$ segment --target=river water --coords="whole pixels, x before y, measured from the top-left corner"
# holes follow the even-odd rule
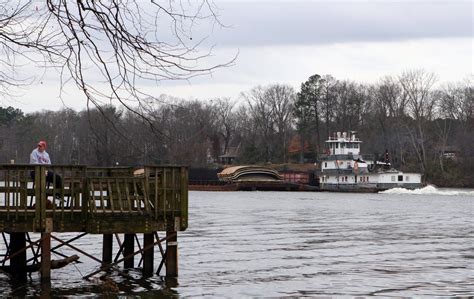
[[[474,191],[427,188],[411,191],[396,189],[376,194],[331,193],[319,192],[189,192],[189,230],[179,233],[179,276],[177,280],[157,277],[142,279],[138,270],[128,272],[132,278],[115,273],[110,276],[117,288],[108,289],[98,278],[87,281],[80,278],[98,268],[94,261],[81,256],[82,263],[53,271],[51,289],[40,286],[38,274],[33,274],[26,283],[17,283],[0,273],[0,288],[6,296],[77,296],[94,297],[106,292],[122,295],[153,297],[157,296],[234,298],[251,297],[291,297],[346,296],[474,296]],[[90,235],[72,243],[100,257],[101,237]],[[74,252],[63,249],[64,254],[74,254]]]

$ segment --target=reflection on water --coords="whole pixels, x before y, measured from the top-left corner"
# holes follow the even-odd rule
[[[162,297],[175,297],[179,295],[176,289],[179,285],[176,278],[157,277],[144,279],[138,271],[132,270],[124,273],[114,272],[110,273],[106,276],[99,277],[86,281],[76,277],[77,282],[72,284],[67,283],[68,278],[63,276],[54,278],[50,283],[42,283],[37,275],[33,275],[25,282],[10,279],[6,280],[2,279],[0,286],[3,295],[21,298],[28,297],[39,297],[43,298],[58,297],[74,297],[81,296],[94,297],[97,295],[109,295],[113,296],[121,294],[132,294],[135,296],[143,296],[151,298]]]
[[[474,223],[474,197],[468,193],[446,194],[361,194],[282,192],[190,192],[189,230],[179,235],[179,279],[166,281],[160,277],[142,279],[139,270],[130,271],[126,274],[111,273],[112,283],[98,277],[86,282],[80,278],[98,268],[93,261],[81,256],[82,263],[53,271],[51,295],[58,296],[103,294],[110,291],[149,297],[167,296],[242,297],[267,297],[332,295],[429,296],[463,296],[474,295]],[[7,294],[15,296],[40,296],[41,292],[38,275],[33,274],[26,284],[14,285],[1,275],[0,288]],[[74,244],[100,257],[101,236],[88,236]],[[66,248],[64,254],[72,254]]]

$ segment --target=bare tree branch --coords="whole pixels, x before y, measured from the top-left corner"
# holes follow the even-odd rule
[[[143,118],[152,125],[151,121],[137,109],[146,100],[155,99],[153,95],[147,93],[141,86],[152,85],[164,80],[188,80],[196,76],[210,74],[217,68],[228,66],[233,63],[235,57],[223,63],[206,65],[206,58],[210,56],[213,47],[203,52],[206,35],[194,34],[194,29],[200,29],[207,22],[222,24],[218,21],[214,4],[207,0],[195,1],[163,1],[153,0],[149,2],[135,0],[123,1],[115,0],[103,1],[80,0],[71,2],[67,0],[17,1],[0,0],[0,74],[0,93],[4,93],[10,88],[18,85],[21,80],[15,76],[14,68],[18,66],[18,62],[11,57],[18,57],[37,64],[42,63],[43,68],[59,69],[59,78],[61,85],[60,97],[64,96],[62,89],[67,82],[73,82],[86,98],[87,107],[96,107],[100,110],[101,105],[115,103],[119,104],[129,111]]]

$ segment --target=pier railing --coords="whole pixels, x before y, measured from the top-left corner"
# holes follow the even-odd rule
[[[176,230],[183,230],[187,229],[188,203],[187,168],[178,166],[148,166],[138,169],[129,167],[105,168],[64,165],[0,165],[0,230],[24,232],[33,231],[44,231],[48,225],[47,221],[53,221],[53,231],[64,232],[74,232],[81,231],[93,233],[142,232],[150,232],[172,227]]]

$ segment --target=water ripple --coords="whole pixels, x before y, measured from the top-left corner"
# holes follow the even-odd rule
[[[133,270],[127,274],[113,273],[111,277],[117,284],[122,294],[152,297],[195,297],[228,298],[255,297],[305,297],[328,298],[334,296],[425,296],[429,297],[474,296],[474,197],[470,191],[454,190],[445,191],[429,189],[418,194],[390,192],[380,194],[358,194],[286,192],[191,192],[189,198],[189,229],[179,234],[180,262],[180,275],[178,281],[159,277],[143,279]],[[64,297],[83,296],[88,297],[101,296],[100,282],[81,280],[82,275],[98,267],[92,260],[81,256],[82,263],[53,271],[52,295]],[[38,276],[34,276],[27,285],[18,285],[0,278],[0,288],[6,296],[41,297]],[[90,235],[73,243],[97,256],[101,256],[101,236]],[[64,247],[62,253],[74,253]]]

